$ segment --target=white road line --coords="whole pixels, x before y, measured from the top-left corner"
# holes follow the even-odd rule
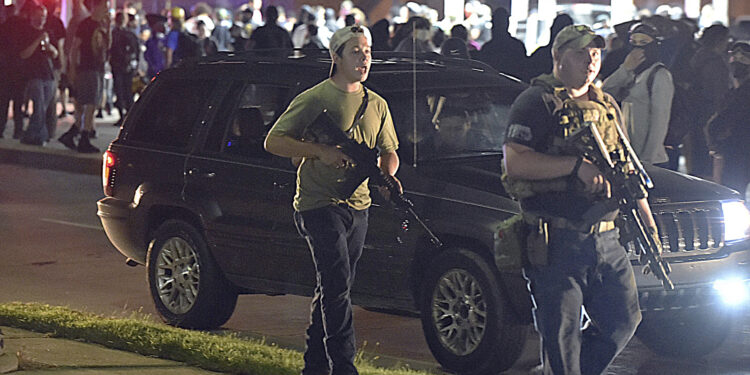
[[[42,218],[39,220],[46,222],[54,223],[59,224],[71,226],[83,228],[90,229],[100,230],[103,231],[103,228],[100,226],[96,226],[78,223],[58,220],[46,218]]]

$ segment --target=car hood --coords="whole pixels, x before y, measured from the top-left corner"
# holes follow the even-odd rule
[[[737,199],[741,199],[740,193],[718,184],[696,177],[653,166],[646,166],[646,170],[654,184],[654,189],[649,191],[649,200],[653,203],[689,202]]]
[[[507,196],[501,181],[501,155],[478,158],[473,160],[445,162],[424,164],[418,167],[419,173],[428,177],[435,182],[454,184],[495,195]],[[741,199],[740,193],[720,185],[692,176],[653,166],[647,166],[646,170],[654,184],[654,188],[649,191],[649,201],[653,204],[684,202],[713,201],[718,200]]]

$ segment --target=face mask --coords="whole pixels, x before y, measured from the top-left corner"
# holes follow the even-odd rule
[[[738,62],[731,62],[730,67],[732,74],[735,79],[741,80],[747,77],[750,72],[750,65],[745,64]]]
[[[642,46],[631,46],[633,49],[638,48],[643,49],[645,58],[645,60],[636,68],[635,73],[638,74],[646,70],[647,69],[659,60],[659,52],[657,43],[653,42]]]

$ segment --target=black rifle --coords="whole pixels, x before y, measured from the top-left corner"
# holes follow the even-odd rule
[[[652,272],[659,279],[666,290],[673,290],[674,286],[668,275],[671,271],[669,264],[661,258],[662,245],[657,233],[650,231],[640,214],[637,202],[642,198],[647,197],[647,189],[654,188],[651,180],[621,129],[617,127],[619,141],[625,157],[612,158],[609,153],[598,130],[593,123],[575,130],[566,139],[566,144],[573,147],[578,155],[585,158],[593,163],[610,183],[612,192],[612,199],[602,204],[599,213],[615,208],[619,208],[623,224],[619,227],[625,232],[624,236],[631,236],[635,238],[636,254],[640,255],[639,262],[647,268],[645,272]]]
[[[442,247],[442,243],[438,238],[427,226],[415,212],[413,203],[401,193],[397,183],[392,176],[386,174],[378,167],[378,151],[358,142],[351,138],[335,124],[325,109],[321,114],[309,125],[305,129],[303,135],[304,140],[338,147],[342,152],[353,160],[355,165],[348,172],[349,184],[343,188],[343,195],[350,196],[363,181],[367,178],[376,185],[384,186],[388,189],[391,201],[397,206],[408,211],[423,228],[428,235],[432,244],[436,247]]]

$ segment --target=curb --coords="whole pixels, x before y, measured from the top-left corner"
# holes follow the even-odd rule
[[[92,175],[101,175],[102,162],[101,157],[93,157],[82,154],[78,154],[68,150],[47,149],[42,152],[36,147],[30,146],[27,147],[0,148],[0,159],[2,163],[13,164],[17,164],[37,168]]]
[[[0,329],[0,374],[4,374],[18,370],[19,362],[17,356],[11,354],[5,353],[4,341],[2,332]]]

